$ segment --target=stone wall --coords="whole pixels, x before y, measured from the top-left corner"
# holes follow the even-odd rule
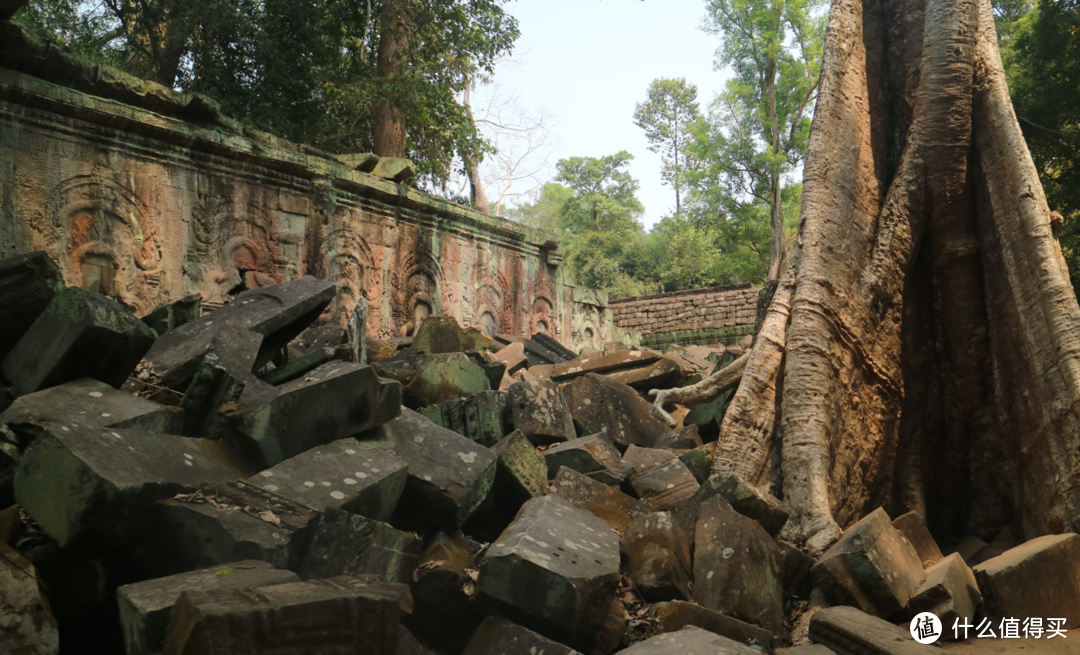
[[[337,281],[340,291],[329,318],[344,321],[362,294],[369,306],[368,334],[379,337],[405,336],[425,314],[449,313],[465,325],[481,325],[494,332],[523,335],[543,330],[573,348],[607,338],[606,295],[577,290],[562,267],[557,236],[477,212],[354,169],[330,155],[246,128],[222,116],[210,99],[178,93],[106,68],[93,67],[52,46],[34,42],[8,22],[0,25],[0,258],[40,249],[58,261],[68,283],[112,296],[139,314],[196,292],[211,310],[242,290],[311,274]]]
[[[674,343],[684,345],[701,345],[719,342],[732,344],[753,331],[759,289],[748,284],[626,298],[610,301],[609,305],[617,328],[641,333],[641,345],[651,348]]]

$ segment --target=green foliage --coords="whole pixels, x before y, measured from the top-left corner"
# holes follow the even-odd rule
[[[687,82],[685,78],[672,79],[658,78],[649,85],[646,102],[637,104],[634,113],[634,124],[643,129],[650,144],[649,150],[661,154],[663,165],[661,175],[663,182],[673,187],[676,194],[676,213],[681,212],[681,193],[685,187],[684,172],[688,166],[686,159],[686,146],[690,138],[690,126],[701,118],[697,100],[697,87]]]
[[[409,0],[409,46],[407,71],[388,84],[375,73],[380,30],[387,29],[378,18],[387,0],[324,0],[319,2],[288,0],[112,0],[72,3],[59,0],[32,0],[15,18],[33,31],[71,46],[79,54],[185,91],[204,93],[218,100],[228,114],[258,129],[334,152],[372,151],[374,106],[390,100],[404,111],[408,135],[407,156],[413,159],[421,176],[433,181],[449,177],[455,157],[463,154],[478,159],[490,146],[475,137],[472,121],[456,98],[477,71],[491,72],[496,58],[510,51],[519,33],[515,19],[501,9],[506,0]]]
[[[1003,41],[1002,53],[1013,103],[1021,128],[1042,182],[1051,209],[1059,212],[1066,221],[1058,235],[1071,275],[1074,288],[1080,289],[1080,105],[1077,101],[1080,96],[1080,4],[1074,0],[1038,0],[1028,13],[1012,20],[1007,29],[1008,38]],[[1001,41],[1001,24],[999,20],[999,41]],[[999,5],[1009,3],[995,2],[995,11]]]

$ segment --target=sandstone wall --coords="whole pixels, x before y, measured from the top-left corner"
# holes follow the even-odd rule
[[[748,284],[736,286],[695,290],[619,299],[609,302],[615,326],[620,329],[640,332],[642,336],[641,345],[653,347],[673,343],[688,345],[722,342],[731,344],[752,332],[759,289]]]
[[[114,296],[139,314],[192,293],[201,293],[207,309],[219,306],[240,290],[315,274],[336,281],[341,289],[331,318],[343,321],[362,294],[370,306],[369,335],[381,337],[406,335],[417,318],[429,313],[449,313],[465,325],[483,325],[490,331],[524,335],[544,330],[572,348],[607,338],[606,296],[576,291],[562,268],[557,236],[477,212],[347,167],[330,155],[245,128],[221,116],[212,102],[84,64],[61,51],[30,42],[12,45],[20,35],[6,23],[0,48],[0,257],[41,249],[59,262],[68,283]]]

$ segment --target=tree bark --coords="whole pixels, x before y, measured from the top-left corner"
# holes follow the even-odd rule
[[[778,282],[786,267],[786,259],[787,243],[781,195],[781,163],[774,161],[769,164],[770,224],[770,261],[767,280],[771,284]],[[764,92],[767,98],[770,125],[768,131],[772,156],[777,157],[782,151],[781,137],[777,105],[777,62],[775,56],[768,54],[769,59],[766,68]],[[774,33],[779,33],[779,15],[774,6],[773,11],[777,13],[777,26]],[[767,44],[766,51],[771,48]]]
[[[463,156],[463,161],[469,181],[471,197],[474,207],[483,214],[491,215],[490,203],[483,185],[477,162],[468,156]],[[470,121],[475,121],[471,107],[471,79],[465,86],[463,101],[464,107]],[[473,139],[478,140],[478,133],[474,122],[472,132]]]
[[[388,0],[382,10],[380,21],[380,38],[376,66],[376,73],[386,86],[393,83],[406,69],[409,44],[408,33],[408,0]],[[375,154],[381,157],[391,157],[404,158],[405,152],[406,128],[404,114],[391,95],[386,101],[377,105],[374,114],[374,138],[373,149]]]
[[[784,533],[821,553],[846,527],[880,505],[895,515],[913,508],[922,512],[937,536],[971,534],[989,538],[1006,528],[1019,537],[1080,530],[1080,310],[1050,224],[1051,215],[1011,106],[997,47],[990,0],[834,0],[829,20],[821,85],[806,162],[799,236],[792,257],[747,360],[745,372],[721,428],[713,470],[734,471],[753,484],[781,495],[793,516]]]

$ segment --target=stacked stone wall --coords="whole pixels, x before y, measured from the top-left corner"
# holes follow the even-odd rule
[[[642,335],[641,345],[658,346],[673,343],[688,345],[722,342],[730,344],[751,333],[755,319],[757,299],[760,289],[747,284],[619,299],[608,302],[614,322],[619,329],[638,332]]]

